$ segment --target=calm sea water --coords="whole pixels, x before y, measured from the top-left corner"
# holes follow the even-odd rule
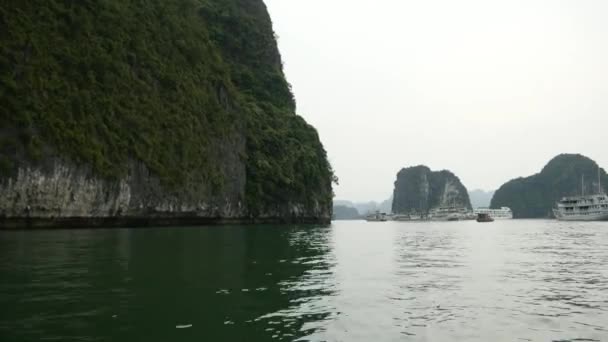
[[[540,220],[520,221],[515,220],[481,224],[475,222],[433,223],[397,223],[337,222],[329,227],[267,226],[153,229],[77,230],[0,232],[0,341],[295,341],[608,341],[608,223],[564,223]]]

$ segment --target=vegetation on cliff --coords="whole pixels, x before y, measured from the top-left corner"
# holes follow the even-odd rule
[[[395,181],[394,196],[392,207],[393,213],[427,212],[433,208],[441,206],[458,206],[471,209],[471,204],[467,190],[456,175],[451,172],[446,170],[434,172],[427,167],[421,165],[402,169],[397,175],[397,180]]]
[[[21,163],[41,163],[52,155],[90,166],[103,178],[120,178],[128,174],[130,160],[140,161],[161,180],[166,189],[177,192],[204,184],[220,194],[225,183],[229,181],[217,165],[222,156],[220,148],[238,148],[238,139],[245,140],[242,158],[247,170],[245,198],[252,215],[285,202],[331,207],[331,183],[334,177],[316,130],[295,114],[295,102],[289,86],[284,77],[270,19],[262,0],[153,0],[144,2],[136,0],[75,1],[50,0],[11,2],[0,5],[0,173],[0,179],[12,175]]]
[[[512,208],[514,218],[539,218],[552,216],[551,210],[557,200],[564,196],[580,195],[582,191],[582,177],[585,177],[585,193],[596,193],[598,189],[598,163],[580,154],[563,154],[554,158],[544,167],[540,173],[524,178],[518,178],[510,181],[501,186],[495,193],[490,206],[497,209],[503,206]],[[608,184],[608,176],[602,168],[601,173],[601,184]]]

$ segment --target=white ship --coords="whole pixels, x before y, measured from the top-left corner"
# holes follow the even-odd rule
[[[582,183],[582,191],[581,196],[565,197],[556,203],[556,208],[553,209],[554,216],[559,220],[568,221],[608,221],[608,196],[602,191],[599,171],[598,169],[598,193],[591,195],[585,195],[584,190],[584,177]]]
[[[392,219],[395,221],[422,221],[427,219],[425,215],[420,214],[416,213],[413,213],[409,214],[397,214],[393,215]]]
[[[474,210],[474,212],[476,216],[480,214],[486,214],[490,216],[492,218],[496,220],[505,219],[512,219],[513,217],[512,210],[507,207],[503,207],[499,209],[482,208],[478,208]]]
[[[434,208],[429,211],[429,219],[433,221],[456,221],[472,219],[470,213],[466,208],[462,207],[437,207],[439,208]]]
[[[370,214],[367,215],[365,219],[369,222],[384,222],[388,221],[388,219],[386,213],[382,213],[378,211],[377,212]]]

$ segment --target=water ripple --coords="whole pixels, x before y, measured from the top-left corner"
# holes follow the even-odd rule
[[[332,227],[284,226],[229,227],[217,229],[179,229],[18,233],[0,233],[0,307],[14,309],[0,311],[0,335],[10,340],[38,340],[189,341],[210,340],[251,341],[608,341],[608,223],[566,223],[540,220],[510,221],[481,225],[474,222],[440,223],[397,223],[336,222]]]

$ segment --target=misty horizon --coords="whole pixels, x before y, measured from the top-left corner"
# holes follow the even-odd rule
[[[538,173],[551,158],[563,153],[580,153],[607,167],[608,157],[603,151],[602,134],[608,122],[604,114],[608,108],[608,90],[602,83],[608,76],[608,69],[604,62],[608,56],[608,42],[604,41],[608,27],[603,18],[608,11],[608,4],[600,1],[554,3],[547,0],[511,2],[467,0],[456,3],[447,1],[403,2],[384,0],[374,2],[337,0],[332,2],[283,0],[267,0],[288,80],[292,84],[300,115],[316,127],[340,182],[334,189],[337,198],[359,202],[384,200],[391,195],[397,172],[402,168],[423,164],[434,170],[451,170],[468,189],[495,190],[509,180]]]

